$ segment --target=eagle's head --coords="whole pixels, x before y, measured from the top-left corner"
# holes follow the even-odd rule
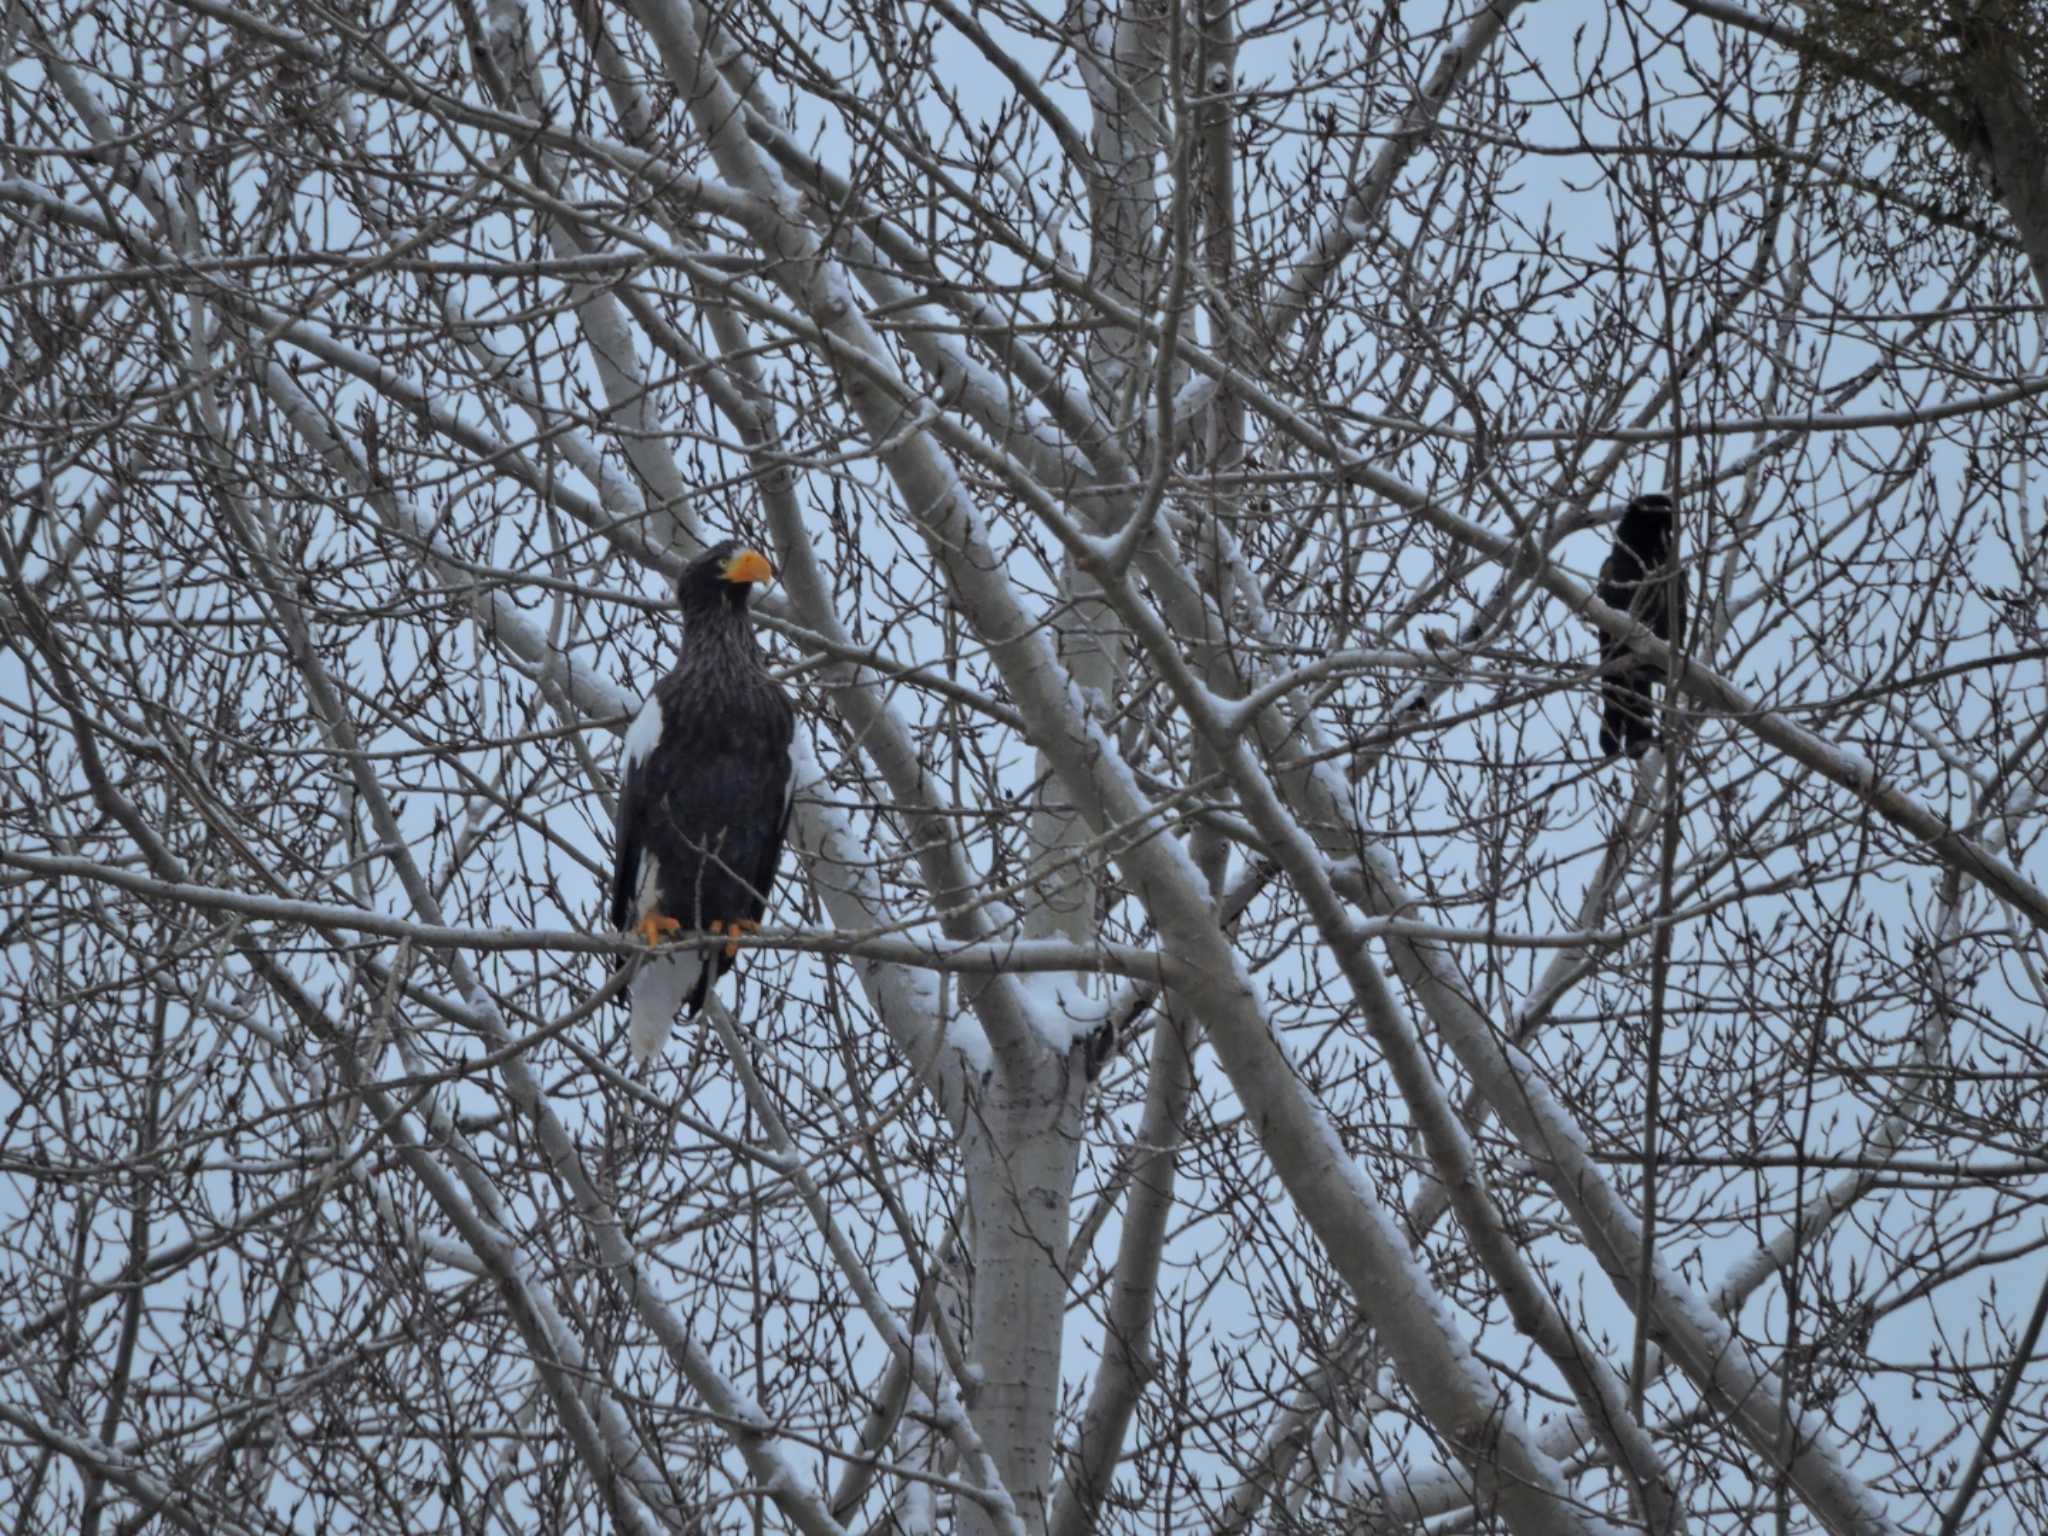
[[[1661,493],[1645,493],[1634,498],[1626,508],[1617,531],[1618,540],[1640,551],[1658,550],[1668,546],[1676,515],[1676,504],[1669,495]]]
[[[677,602],[686,617],[694,614],[744,611],[754,584],[772,582],[775,571],[759,551],[730,540],[714,545],[687,566],[677,581]]]

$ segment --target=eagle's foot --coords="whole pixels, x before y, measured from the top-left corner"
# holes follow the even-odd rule
[[[678,919],[659,913],[649,913],[636,924],[633,930],[649,948],[658,946],[664,937],[680,931],[682,926]]]
[[[712,922],[709,926],[711,932],[715,934],[722,932],[735,938],[742,935],[749,935],[759,931],[760,925],[758,921],[746,919],[737,919],[726,922]],[[736,957],[739,946],[733,942],[728,942],[723,948],[724,957],[729,960]]]

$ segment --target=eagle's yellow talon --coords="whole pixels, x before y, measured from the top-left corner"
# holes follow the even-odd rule
[[[759,930],[760,925],[756,920],[738,919],[721,923],[715,922],[710,925],[711,931],[715,933],[722,932],[735,937],[745,934],[751,934]],[[728,942],[723,949],[724,957],[729,960],[736,957],[739,947],[736,943]]]
[[[665,936],[680,931],[682,925],[678,919],[659,913],[650,913],[642,918],[633,930],[648,947],[656,947]]]

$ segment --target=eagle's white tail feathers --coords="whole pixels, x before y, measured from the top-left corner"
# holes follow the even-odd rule
[[[632,979],[629,1036],[629,1044],[634,1064],[644,1064],[662,1050],[671,1034],[679,1008],[696,987],[705,966],[713,961],[716,950],[692,950],[679,953],[650,955]]]

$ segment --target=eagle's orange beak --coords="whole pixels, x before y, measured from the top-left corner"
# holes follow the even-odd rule
[[[721,570],[724,581],[737,584],[760,583],[771,583],[774,579],[774,569],[762,554],[750,548],[742,551],[727,561]]]

